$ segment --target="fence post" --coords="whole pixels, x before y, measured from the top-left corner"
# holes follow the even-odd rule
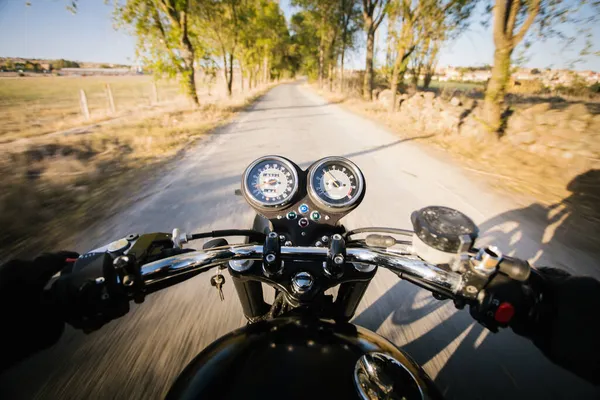
[[[106,82],[105,86],[108,103],[109,109],[110,114],[115,115],[116,111],[114,100],[112,92],[110,85]]]
[[[85,119],[88,120],[90,119],[90,114],[88,106],[87,99],[84,89],[80,89],[80,105],[82,113]]]
[[[152,84],[152,93],[151,91],[152,97],[152,104],[154,105],[158,104],[158,91],[157,86],[155,81],[153,81]]]

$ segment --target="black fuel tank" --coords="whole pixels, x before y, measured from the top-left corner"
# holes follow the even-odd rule
[[[219,339],[209,346],[192,361],[181,374],[168,394],[167,399],[359,399],[363,398],[406,399],[440,399],[441,395],[421,367],[387,340],[366,329],[347,323],[337,323],[297,317],[287,317],[252,324],[232,332]]]

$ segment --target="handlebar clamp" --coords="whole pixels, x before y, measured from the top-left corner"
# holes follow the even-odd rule
[[[331,238],[329,249],[327,255],[327,259],[324,265],[324,272],[333,277],[338,278],[342,276],[344,271],[343,267],[346,261],[346,248],[345,241],[340,234],[334,234]]]
[[[269,276],[280,274],[283,268],[283,262],[281,259],[281,246],[278,234],[275,232],[271,232],[265,237],[265,242],[263,246],[263,269],[266,275]]]

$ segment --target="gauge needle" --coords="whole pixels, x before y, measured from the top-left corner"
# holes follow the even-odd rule
[[[333,180],[332,182],[336,188],[339,188],[340,186],[336,179],[330,172],[331,171],[326,171],[327,175],[328,173],[329,175]]]
[[[271,179],[271,180],[260,183],[255,185],[256,188],[260,188],[265,185],[269,184],[270,185],[274,185],[280,183],[275,179]]]

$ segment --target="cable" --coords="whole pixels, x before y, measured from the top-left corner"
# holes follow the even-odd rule
[[[393,228],[381,227],[369,227],[367,228],[360,228],[348,231],[345,235],[347,238],[352,235],[363,233],[384,233],[395,234],[399,235],[412,236],[413,232],[409,230]]]
[[[195,240],[205,238],[217,237],[230,236],[258,236],[265,237],[266,235],[261,232],[253,230],[248,230],[233,229],[229,230],[217,230],[209,232],[198,233],[189,235],[188,240]]]

